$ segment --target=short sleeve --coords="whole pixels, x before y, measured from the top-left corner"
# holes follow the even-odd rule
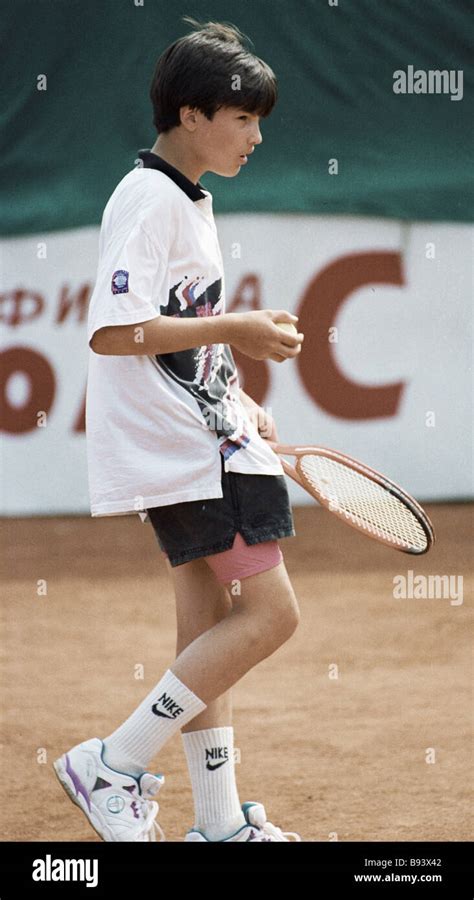
[[[139,222],[125,239],[112,241],[112,246],[105,249],[100,261],[96,284],[90,301],[88,320],[88,343],[99,328],[114,325],[125,325],[153,319],[160,315],[160,306],[167,303],[163,293],[167,268],[167,260],[165,252],[157,242],[152,239],[141,221]]]

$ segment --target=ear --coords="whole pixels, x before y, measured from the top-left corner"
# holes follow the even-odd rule
[[[188,131],[192,132],[197,128],[198,120],[198,111],[195,107],[185,106],[180,108],[180,121],[184,128]]]

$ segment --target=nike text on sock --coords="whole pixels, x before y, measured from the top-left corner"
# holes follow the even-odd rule
[[[195,816],[194,827],[203,832],[210,841],[218,841],[227,838],[247,822],[242,812],[236,785],[234,757],[234,737],[232,725],[199,731],[182,733],[183,742],[192,784]]]
[[[147,770],[150,762],[169,739],[186,724],[198,715],[206,708],[206,704],[190,690],[168,669],[163,677],[127,720],[104,740],[104,752],[103,757],[106,764],[115,769],[135,775]]]

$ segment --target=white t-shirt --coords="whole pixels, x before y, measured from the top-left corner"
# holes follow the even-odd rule
[[[274,475],[283,474],[281,463],[251,422],[240,399],[238,374],[229,345],[216,343],[166,355],[103,356],[89,349],[86,407],[86,428],[89,487],[92,517],[137,513],[146,521],[145,508],[188,501],[222,497],[220,456],[224,456],[226,471]],[[140,165],[125,176],[110,197],[103,214],[99,244],[99,263],[95,287],[90,301],[88,319],[88,342],[99,327],[140,323],[163,315],[179,317],[218,315],[225,312],[224,271],[213,214],[211,194],[150,151],[140,151]]]

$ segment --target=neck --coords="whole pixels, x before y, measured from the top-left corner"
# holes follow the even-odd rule
[[[173,134],[174,129],[172,132],[160,135],[151,149],[151,151],[159,156],[182,173],[191,181],[196,184],[204,173],[204,171],[201,166],[187,148],[184,148],[181,143],[177,141]]]

